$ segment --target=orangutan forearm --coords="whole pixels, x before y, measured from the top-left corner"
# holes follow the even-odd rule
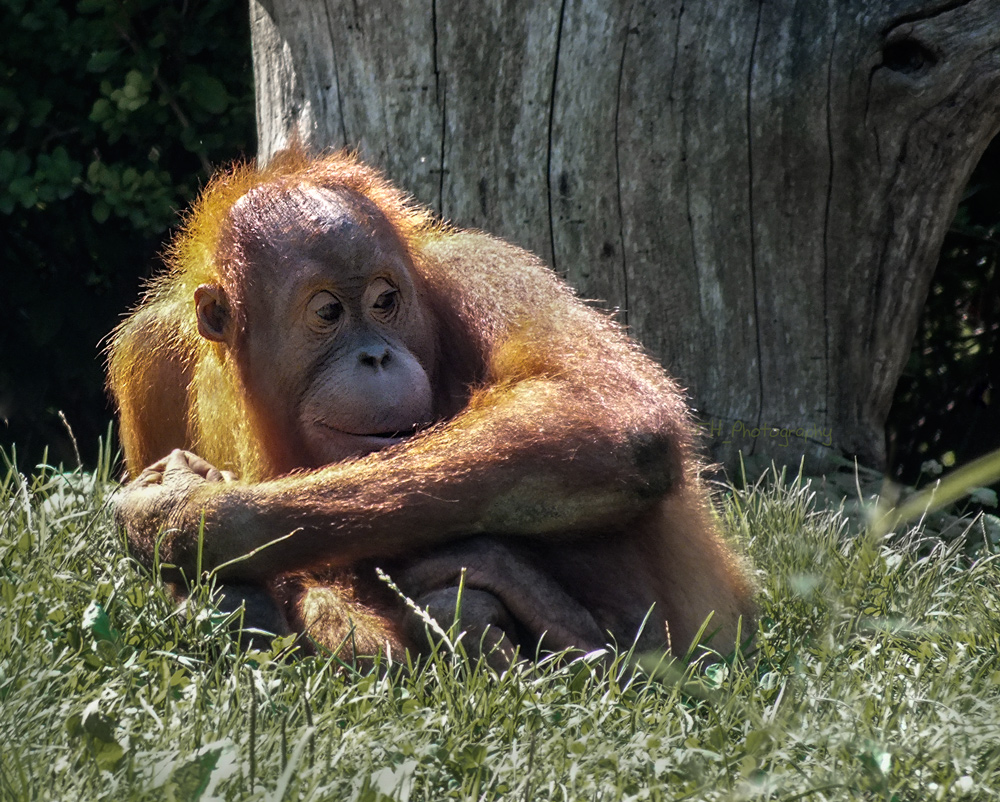
[[[356,461],[256,484],[203,484],[178,508],[163,515],[150,510],[139,527],[166,526],[171,528],[161,544],[161,559],[191,569],[200,552],[202,566],[209,569],[259,550],[222,573],[253,578],[320,562],[343,566],[370,557],[392,555],[474,534],[506,535],[561,539],[614,527],[646,510],[676,482],[676,447],[664,432],[622,433],[615,440],[571,420],[550,414],[543,427],[556,436],[550,448],[520,420],[494,418],[465,425],[462,419],[401,446]],[[475,446],[482,441],[507,443],[503,450],[486,453]],[[525,393],[538,393],[537,388],[524,388],[520,398],[510,399],[523,410]],[[489,430],[504,425],[507,435]]]

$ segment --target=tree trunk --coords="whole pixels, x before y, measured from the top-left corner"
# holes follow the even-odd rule
[[[996,0],[721,0],[711,3],[574,0],[527,2],[251,0],[261,157],[266,159],[296,134],[309,147],[350,146],[454,224],[488,230],[541,254],[586,297],[602,299],[687,388],[710,437],[713,458],[731,464],[739,450],[788,462],[826,457],[832,449],[879,467],[885,462],[884,425],[944,236],[970,171],[1000,126],[1000,2]]]

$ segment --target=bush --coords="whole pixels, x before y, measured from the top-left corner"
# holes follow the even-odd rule
[[[75,462],[74,448],[56,413],[62,409],[82,442],[95,443],[111,412],[106,410],[100,342],[138,296],[141,280],[155,270],[157,254],[176,219],[214,167],[254,150],[253,87],[246,5],[232,0],[207,0],[197,3],[161,3],[150,0],[83,0],[73,3],[50,0],[2,0],[0,15],[5,44],[0,60],[0,214],[5,316],[0,331],[0,442],[17,442],[22,457],[37,461],[45,444],[52,443],[55,459]]]
[[[1000,347],[1000,171],[1000,137],[990,145],[973,174],[946,238],[907,365],[897,388],[889,418],[890,454],[896,477],[909,485],[935,479],[943,467],[964,463],[1000,447]]]

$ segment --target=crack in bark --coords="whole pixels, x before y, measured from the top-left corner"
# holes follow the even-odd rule
[[[823,299],[824,375],[824,407],[823,414],[824,428],[829,424],[830,396],[830,329],[829,314],[830,310],[829,295],[830,269],[831,258],[830,251],[830,229],[835,165],[834,160],[834,147],[832,127],[833,111],[833,65],[837,41],[838,27],[835,6],[834,9],[834,22],[828,63],[826,110],[826,130],[829,165],[823,224],[823,284],[822,295]]]
[[[881,30],[880,35],[886,39],[893,31],[906,24],[931,20],[962,7],[971,5],[974,0],[951,0],[936,8],[904,14],[890,22]]]
[[[547,138],[546,173],[546,185],[549,219],[550,235],[551,265],[553,270],[557,270],[557,263],[555,243],[555,225],[553,209],[552,172],[553,129],[554,125],[555,103],[558,74],[558,68],[564,19],[567,0],[562,0],[560,8],[553,62],[552,81],[549,105],[549,113]]]
[[[431,7],[432,37],[432,65],[435,81],[435,101],[440,103],[440,98],[439,93],[440,89],[439,80],[440,78],[438,56],[438,35],[437,12],[437,0],[432,0]]]
[[[758,428],[762,420],[764,403],[764,385],[759,303],[757,281],[756,239],[754,232],[754,190],[752,108],[753,86],[753,72],[760,31],[764,0],[758,0],[758,8],[747,73],[747,93],[746,110],[748,173],[748,198],[751,278],[754,312],[754,322],[757,350],[759,404],[757,418]],[[755,453],[756,441],[752,444],[750,454]]]
[[[334,30],[328,4],[324,3],[324,12],[326,17],[333,58],[334,76],[334,84],[336,88],[337,102],[338,112],[340,117],[342,141],[345,148],[349,146],[346,128],[346,122],[343,105],[343,96],[341,90],[339,74],[339,61],[337,55],[337,49],[334,36]]]
[[[668,98],[670,102],[674,102],[674,89],[676,72],[679,56],[680,46],[681,23],[685,9],[685,3],[681,1],[678,13],[674,39],[674,51],[671,68],[669,83],[670,88]]]
[[[616,174],[616,191],[617,209],[619,217],[619,239],[620,243],[624,297],[624,306],[622,313],[624,326],[628,326],[630,304],[627,253],[624,231],[624,218],[622,198],[622,188],[620,162],[619,127],[619,119],[621,100],[621,92],[628,39],[630,35],[632,14],[634,7],[634,2],[630,7],[626,17],[626,23],[619,66],[619,72],[616,91],[616,101],[614,119],[614,150]]]
[[[680,112],[680,128],[681,162],[683,174],[683,183],[685,194],[685,210],[691,242],[691,260],[695,281],[697,296],[701,302],[702,294],[700,266],[698,258],[697,240],[693,218],[692,207],[692,194],[688,156],[688,146],[689,124],[686,101]],[[684,3],[682,3],[678,14],[674,45],[675,51],[671,72],[669,101],[674,104],[674,92],[676,68],[679,56],[681,31],[681,22],[685,8]],[[699,313],[702,314],[702,303],[699,303]]]
[[[869,123],[869,116],[871,109],[871,100],[873,83],[875,74],[882,66],[882,61],[871,67],[868,74],[868,78],[865,90],[865,104],[862,119],[867,130]],[[881,173],[881,144],[877,128],[872,128],[872,135],[874,140],[876,159]]]
[[[443,202],[443,192],[445,173],[446,139],[447,137],[447,82],[445,82],[441,97],[441,139],[439,159],[439,182],[438,191],[439,197],[438,212],[442,220],[445,219],[445,212]]]
[[[443,202],[443,195],[447,130],[447,85],[445,80],[443,89],[439,63],[439,42],[437,4],[437,0],[432,0],[432,62],[435,84],[435,102],[441,106],[441,124],[438,177],[438,213],[441,219],[445,219],[445,212]]]

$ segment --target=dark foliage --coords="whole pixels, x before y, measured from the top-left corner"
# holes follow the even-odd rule
[[[48,445],[50,461],[76,464],[76,454],[57,412],[64,412],[88,461],[111,416],[104,390],[100,342],[139,295],[141,281],[156,267],[156,256],[177,217],[215,166],[254,150],[252,75],[246,5],[234,0],[209,0],[163,3],[152,0],[0,0],[0,77],[0,296],[4,301],[0,333],[0,447],[16,443],[21,464],[37,463]]]
[[[963,200],[945,242],[906,369],[898,386],[889,421],[890,452],[896,477],[909,485],[934,478],[942,467],[960,464],[1000,447],[1000,223],[1000,137],[990,145],[973,174]]]

